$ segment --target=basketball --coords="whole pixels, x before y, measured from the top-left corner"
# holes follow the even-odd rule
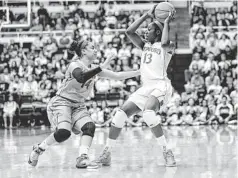
[[[161,2],[163,3],[159,3],[156,7],[154,13],[156,20],[158,20],[158,21],[163,23],[166,18],[168,17],[170,12],[175,9],[174,7],[171,3],[165,2]]]

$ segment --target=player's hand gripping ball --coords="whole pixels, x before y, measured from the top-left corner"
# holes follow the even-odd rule
[[[173,20],[174,16],[176,12],[174,6],[171,4],[167,2],[161,2],[163,3],[159,3],[155,8],[154,11],[154,15],[155,19],[162,23],[164,23],[166,19],[170,16],[170,18],[171,16],[170,21]]]

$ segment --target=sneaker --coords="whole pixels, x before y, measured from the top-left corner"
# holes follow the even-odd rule
[[[99,157],[95,162],[98,163],[100,163],[104,166],[110,166],[111,164],[111,152],[109,151],[109,147],[105,147],[102,153]]]
[[[175,167],[176,166],[176,162],[174,156],[172,152],[172,150],[168,149],[168,150],[163,152],[164,160],[165,158],[165,163],[166,167]]]
[[[84,168],[95,169],[99,167],[97,163],[93,162],[90,162],[89,158],[87,154],[82,154],[81,156],[76,159],[76,167],[79,168]]]
[[[29,158],[28,162],[30,165],[35,167],[37,165],[39,156],[45,151],[45,150],[39,147],[39,144],[35,146],[33,146],[33,150],[29,156]]]

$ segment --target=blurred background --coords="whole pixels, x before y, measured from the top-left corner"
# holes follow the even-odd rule
[[[101,0],[94,1],[90,0],[5,0],[0,2],[0,20],[1,24],[0,39],[0,128],[8,128],[46,126],[50,126],[46,112],[46,106],[50,98],[54,96],[62,81],[68,65],[70,61],[67,58],[67,50],[73,39],[85,39],[96,42],[98,51],[95,65],[105,60],[106,56],[112,53],[116,55],[117,59],[111,63],[111,70],[120,71],[139,70],[141,51],[132,44],[125,34],[125,29],[139,17],[155,4],[164,1],[140,0],[107,1]],[[163,125],[194,125],[217,124],[236,124],[238,107],[237,64],[237,1],[203,0],[201,1],[168,1],[175,6],[177,12],[175,18],[170,27],[170,39],[176,43],[176,52],[171,61],[168,69],[168,73],[174,88],[173,96],[169,104],[160,110]],[[142,85],[139,77],[121,81],[102,79],[96,80],[94,97],[87,100],[87,106],[98,127],[110,126],[110,117],[118,107],[122,105],[128,97]],[[140,126],[145,125],[141,120],[141,115],[135,115],[131,121],[126,123],[127,126]],[[145,29],[152,20],[148,18],[137,32],[142,36]]]

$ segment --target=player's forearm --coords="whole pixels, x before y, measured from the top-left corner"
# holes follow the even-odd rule
[[[118,72],[117,75],[117,79],[120,80],[124,80],[130,78],[136,77],[136,76],[140,75],[140,71],[138,70],[136,71],[122,72]]]
[[[73,74],[72,72],[74,78],[80,83],[84,83],[88,80],[92,78],[96,75],[102,71],[101,67],[97,67],[97,68],[92,69],[88,71],[84,72],[79,68],[76,68],[73,72]]]
[[[165,46],[170,44],[169,35],[169,23],[164,23],[164,26],[162,34],[161,42],[162,46]]]
[[[149,16],[148,14],[145,14],[143,15],[129,26],[126,31],[126,34],[135,33],[136,31],[139,27]]]

